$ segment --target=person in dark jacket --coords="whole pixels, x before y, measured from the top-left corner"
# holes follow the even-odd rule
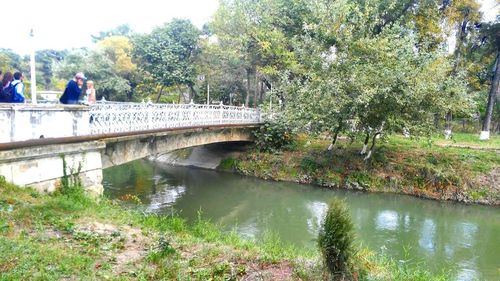
[[[83,83],[86,78],[82,72],[78,72],[73,79],[69,81],[62,96],[60,98],[60,102],[64,104],[78,104],[79,98],[81,94],[81,88],[83,84]]]

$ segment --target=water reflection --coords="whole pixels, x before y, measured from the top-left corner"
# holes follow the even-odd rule
[[[394,231],[398,229],[399,225],[398,224],[398,213],[394,211],[385,210],[380,212],[379,213],[376,218],[376,229],[381,230],[390,230]]]
[[[349,206],[359,241],[365,246],[378,251],[382,246],[388,254],[398,260],[416,261],[424,260],[432,271],[454,270],[457,280],[500,280],[500,213],[498,208],[443,203],[389,194],[371,194],[355,192],[335,191],[290,183],[269,182],[237,175],[196,169],[172,167],[145,161],[137,161],[105,170],[105,193],[114,198],[128,193],[137,195],[151,211],[170,213],[172,207],[188,220],[196,220],[199,209],[203,210],[203,216],[223,225],[229,230],[235,229],[245,237],[253,239],[261,237],[267,229],[277,233],[282,241],[295,244],[300,247],[315,247],[315,239],[329,201],[334,197],[345,199]]]
[[[324,202],[320,202],[316,201],[317,202],[311,202],[306,205],[306,207],[309,211],[311,215],[308,219],[307,217],[307,222],[308,230],[311,235],[317,235],[318,231],[323,219],[325,216],[327,211],[328,205],[328,204]]]
[[[157,192],[149,195],[149,200],[150,202],[147,208],[148,211],[156,211],[164,209],[173,205],[180,196],[186,191],[186,187],[182,186],[172,186],[166,185]]]
[[[423,223],[421,230],[420,238],[418,242],[420,247],[425,250],[431,253],[431,254],[434,252],[435,248],[435,244],[436,226],[433,220],[426,218]]]

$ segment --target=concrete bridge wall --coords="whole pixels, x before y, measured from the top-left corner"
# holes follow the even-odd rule
[[[89,112],[89,106],[79,106],[73,105],[69,106],[57,104],[40,104],[36,105],[28,104],[12,104],[0,103],[0,143],[5,143],[21,141],[32,139],[47,138],[66,137],[86,135],[90,135]]]
[[[53,144],[38,145],[16,148],[0,151],[0,174],[9,181],[22,186],[30,186],[40,191],[52,192],[57,189],[64,174],[63,167],[63,157],[67,167],[66,175],[76,171],[80,168],[80,179],[89,192],[102,195],[102,169],[149,156],[169,152],[177,149],[213,143],[241,141],[253,141],[252,131],[255,127],[239,126],[220,126],[218,127],[194,128],[187,128],[176,130],[161,131],[116,137],[110,137],[97,140],[81,141],[73,143],[57,143],[57,139],[52,140]]]

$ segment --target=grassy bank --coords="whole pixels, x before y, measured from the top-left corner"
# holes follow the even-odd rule
[[[0,258],[0,280],[319,280],[324,279],[323,268],[317,253],[306,253],[282,244],[276,236],[268,235],[263,241],[255,242],[240,239],[236,233],[222,233],[217,226],[201,219],[192,225],[175,216],[161,216],[143,213],[138,207],[125,208],[122,201],[112,201],[102,198],[96,200],[87,198],[77,189],[62,194],[46,195],[27,189],[22,189],[6,183],[0,178]],[[414,265],[395,262],[363,250],[356,254],[355,262],[360,280],[447,280],[446,275],[434,276]],[[126,196],[127,206],[137,199],[132,196]]]
[[[226,159],[220,167],[234,169],[243,174],[280,181],[290,181],[314,184],[329,187],[353,189],[380,192],[394,192],[441,200],[450,200],[469,203],[477,203],[493,205],[500,205],[500,137],[496,136],[488,142],[480,142],[475,135],[459,134],[452,140],[442,140],[439,136],[431,140],[417,140],[394,136],[378,144],[371,160],[366,162],[359,154],[363,144],[340,139],[335,149],[328,151],[329,140],[302,135],[298,136],[294,143],[279,153],[266,153],[255,150],[243,154],[237,159]]]

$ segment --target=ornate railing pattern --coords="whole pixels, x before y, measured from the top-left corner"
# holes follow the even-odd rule
[[[110,133],[129,132],[153,129],[184,127],[192,127],[208,125],[231,124],[256,124],[261,122],[261,116],[259,110],[250,108],[223,105],[183,104],[163,104],[141,103],[112,103],[110,102],[93,104],[90,109],[90,128],[91,134],[103,134]]]

